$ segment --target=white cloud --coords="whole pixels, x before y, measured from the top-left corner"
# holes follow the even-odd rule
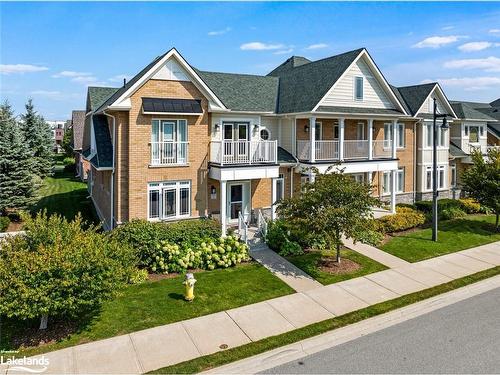
[[[123,83],[123,79],[126,79],[128,82],[132,77],[133,79],[133,76],[125,74],[120,74],[122,75],[116,75],[108,79],[109,82],[116,82]]]
[[[249,42],[251,43],[246,43],[241,45],[240,48],[242,50],[277,50],[281,49],[286,48],[286,46],[282,44],[268,44],[260,42]]]
[[[446,26],[442,27],[442,31],[443,29],[444,31],[454,29],[454,26],[450,25],[448,26]]]
[[[222,35],[232,30],[231,29],[230,27],[229,27],[224,28],[226,29],[211,31],[207,33],[210,36],[215,36]]]
[[[85,72],[67,71],[66,71],[62,71],[58,73],[51,76],[54,78],[68,77],[72,77],[91,76],[92,74],[93,73]]]
[[[490,28],[489,33],[491,33],[495,34],[500,33],[500,29],[491,29]]]
[[[45,71],[49,69],[48,67],[32,65],[30,64],[0,64],[0,73],[5,75],[12,74],[18,74],[31,73],[36,72]]]
[[[464,37],[460,36],[454,35],[449,35],[451,36],[435,36],[429,37],[419,42],[412,46],[414,48],[433,48],[435,49],[455,42]]]
[[[495,43],[484,41],[480,41],[482,42],[474,42],[466,43],[458,47],[458,49],[464,52],[471,52],[480,51],[489,48],[493,46],[500,46],[500,43]]]
[[[328,46],[328,44],[322,43],[318,43],[316,44],[312,44],[305,48],[307,50],[313,50],[327,48]]]
[[[290,49],[281,50],[274,52],[275,55],[279,55],[288,54],[293,52],[293,48],[288,48]]]
[[[98,80],[96,77],[92,76],[79,76],[71,79],[72,83],[73,82],[90,85],[88,84],[95,84],[99,81]]]
[[[451,78],[437,79],[438,82],[444,86],[457,87],[464,89],[466,91],[470,91],[488,89],[494,87],[500,86],[500,77],[493,77],[485,76],[483,77],[469,77]],[[421,83],[426,83],[432,80],[425,80]]]
[[[444,68],[459,69],[477,69],[486,71],[491,72],[500,72],[500,58],[491,56],[487,58],[467,59],[451,60],[444,63]]]

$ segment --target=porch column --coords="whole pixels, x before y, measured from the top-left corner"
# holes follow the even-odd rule
[[[344,160],[344,148],[345,120],[344,118],[339,118],[339,160]]]
[[[310,161],[314,163],[315,161],[315,135],[316,131],[315,130],[316,118],[314,117],[310,117],[309,120],[310,143]]]
[[[392,170],[391,173],[391,203],[390,205],[391,209],[391,213],[396,213],[396,180],[397,170]]]
[[[392,155],[392,159],[396,159],[396,134],[397,120],[393,120],[392,125],[392,137],[391,141]]]
[[[368,159],[371,160],[373,159],[373,119],[368,119],[368,130],[367,128],[368,134]]]
[[[271,207],[271,219],[273,222],[276,218],[276,207],[275,203],[276,201],[277,183],[277,179],[273,178],[272,181],[272,189],[271,200],[272,198]]]
[[[227,181],[221,179],[220,184],[220,207],[221,229],[222,234],[221,232],[222,237],[225,237],[227,232],[226,225],[227,227],[227,217],[226,219],[227,206],[226,208],[227,202],[226,187]]]
[[[315,173],[314,173],[312,168],[310,169],[309,170],[309,181],[310,183],[314,183],[315,181]]]

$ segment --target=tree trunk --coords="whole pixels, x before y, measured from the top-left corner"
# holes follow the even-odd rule
[[[46,314],[44,315],[41,316],[41,317],[39,329],[42,330],[47,329],[48,317],[48,315]]]
[[[340,243],[337,243],[336,248],[337,252],[336,250],[336,261],[339,265],[341,260],[340,257],[340,250],[341,248]]]

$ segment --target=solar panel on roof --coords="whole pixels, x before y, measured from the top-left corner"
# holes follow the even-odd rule
[[[143,108],[143,112],[170,113],[184,113],[201,114],[203,111],[201,105],[201,100],[193,99],[185,99],[163,98],[142,98]]]

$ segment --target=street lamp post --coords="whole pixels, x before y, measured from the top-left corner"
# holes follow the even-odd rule
[[[438,182],[437,159],[437,144],[438,128],[436,122],[437,118],[442,118],[443,120],[441,127],[443,129],[447,129],[448,127],[446,118],[448,114],[437,114],[437,109],[436,98],[433,98],[433,169],[432,174],[433,186],[433,195],[432,218],[432,240],[437,242],[438,222]]]

